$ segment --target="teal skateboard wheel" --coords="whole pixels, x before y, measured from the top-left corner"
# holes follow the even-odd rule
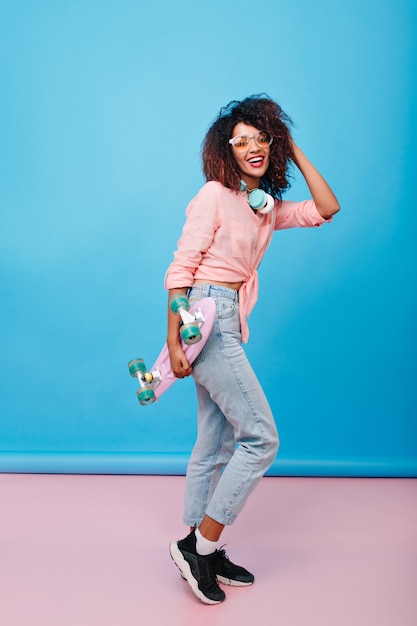
[[[144,362],[143,359],[133,359],[135,360],[131,360],[128,364],[128,368],[130,373],[132,377],[136,377],[138,372],[143,374],[146,373],[146,367]]]
[[[174,296],[170,301],[170,305],[171,311],[175,314],[179,314],[180,310],[180,309],[184,309],[187,311],[189,310],[190,306],[187,296],[183,295],[185,296]]]
[[[137,394],[138,400],[141,405],[145,406],[153,403],[156,401],[156,397],[154,391],[148,388],[138,389]]]
[[[202,335],[198,325],[192,324],[185,324],[180,328],[180,333],[181,337],[185,344],[190,345],[194,344],[200,341],[202,337]]]

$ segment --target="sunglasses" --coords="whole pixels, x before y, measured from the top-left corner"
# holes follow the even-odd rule
[[[239,135],[229,139],[229,143],[237,150],[242,151],[247,149],[252,138],[260,148],[266,148],[272,144],[273,138],[267,131],[260,131],[255,134],[251,136],[247,135]]]

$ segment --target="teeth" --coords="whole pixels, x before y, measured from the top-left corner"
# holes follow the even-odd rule
[[[249,162],[252,163],[257,163],[262,161],[263,159],[259,157],[260,158],[249,159]]]

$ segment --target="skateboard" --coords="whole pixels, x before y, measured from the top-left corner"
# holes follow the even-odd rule
[[[174,297],[169,306],[173,312],[181,317],[180,333],[182,346],[190,366],[200,353],[208,339],[214,323],[216,312],[216,306],[212,297],[204,298],[190,307],[187,296]],[[151,404],[157,400],[177,379],[172,372],[167,344],[165,344],[150,371],[148,371],[143,359],[139,358],[128,362],[128,368],[131,376],[137,378],[140,386],[137,392],[138,401],[143,406]]]

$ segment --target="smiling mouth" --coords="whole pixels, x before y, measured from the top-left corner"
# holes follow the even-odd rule
[[[261,167],[264,161],[264,157],[260,157],[260,156],[258,157],[254,157],[250,159],[248,159],[248,163],[252,166],[255,167]]]

